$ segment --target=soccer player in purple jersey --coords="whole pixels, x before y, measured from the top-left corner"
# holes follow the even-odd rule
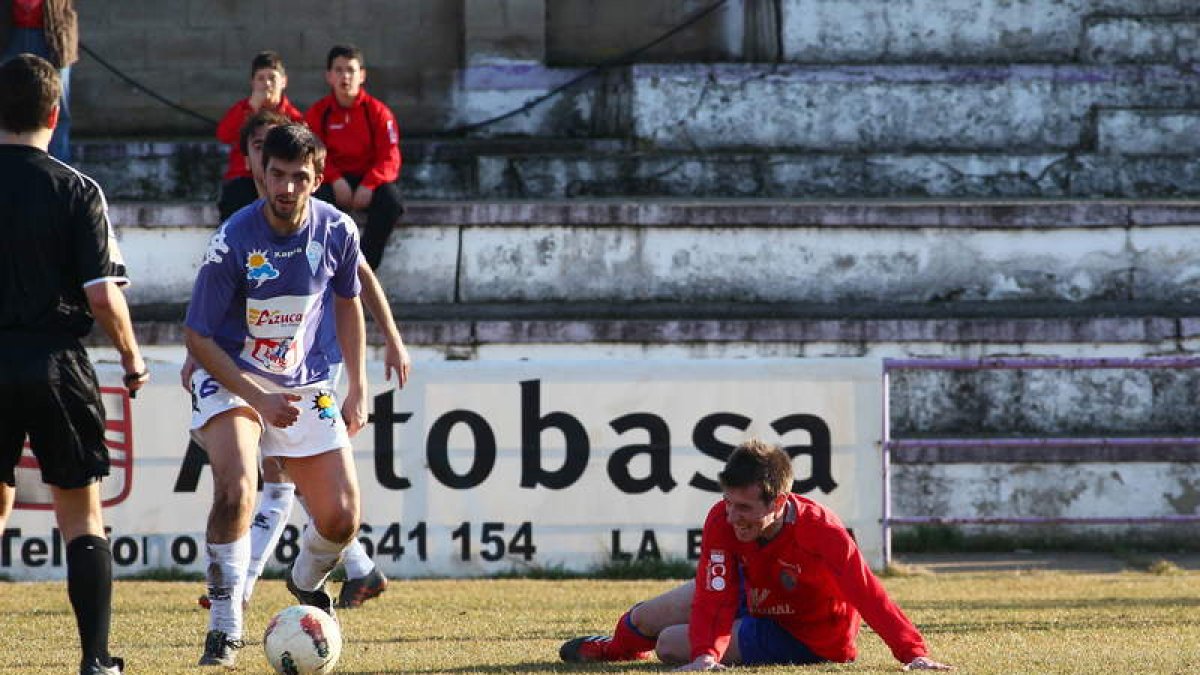
[[[287,576],[287,586],[300,602],[334,613],[332,599],[325,590],[325,580],[358,530],[359,491],[349,441],[366,423],[365,337],[357,269],[360,257],[357,227],[347,215],[311,196],[321,180],[325,149],[308,128],[290,123],[270,130],[263,144],[265,197],[260,208],[239,210],[213,237],[198,274],[186,318],[185,337],[189,351],[201,367],[192,374],[193,431],[207,450],[214,474],[214,496],[206,533],[207,579],[211,610],[201,665],[233,667],[242,641],[242,599],[250,548],[249,530],[257,452],[282,459],[299,490],[305,494],[312,522],[303,535],[299,553]],[[323,347],[318,328],[327,313],[333,316],[349,390],[339,409],[331,378],[334,356]]]

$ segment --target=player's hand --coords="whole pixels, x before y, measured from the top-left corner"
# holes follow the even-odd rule
[[[186,391],[191,392],[191,380],[192,376],[199,366],[189,352],[180,370],[180,384]]]
[[[265,86],[255,83],[253,86],[248,102],[252,110],[256,112],[270,99],[270,93]]]
[[[393,371],[397,374],[397,388],[403,388],[408,380],[412,364],[411,358],[402,340],[394,343],[390,342],[385,345],[384,361],[385,365],[385,379],[390,382]]]
[[[136,398],[136,392],[142,388],[149,380],[150,374],[140,353],[134,353],[127,355],[123,355],[121,360],[124,372],[123,381],[124,385],[129,392],[131,398]]]
[[[348,436],[353,437],[366,426],[368,416],[365,392],[360,388],[351,386],[342,402],[341,413],[347,428]]]
[[[287,428],[296,422],[300,413],[300,409],[292,403],[302,400],[300,396],[288,393],[274,393],[264,392],[253,406],[259,413],[262,418],[266,423],[279,428]]]
[[[928,657],[922,656],[914,659],[903,667],[903,671],[918,670],[955,670],[954,665],[944,664],[936,661]]]
[[[352,210],[353,193],[349,183],[343,178],[339,178],[332,183],[334,195],[335,204],[343,210]]]
[[[678,671],[700,671],[723,670],[728,668],[710,655],[702,655],[691,662],[675,669]]]
[[[374,193],[374,189],[365,187],[361,185],[354,191],[351,203],[351,210],[365,210],[369,208]]]

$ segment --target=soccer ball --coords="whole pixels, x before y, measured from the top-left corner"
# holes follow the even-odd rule
[[[263,640],[266,657],[276,672],[286,675],[323,675],[332,672],[341,652],[342,644],[340,629],[335,620],[322,610],[306,605],[295,605],[281,610],[268,623]]]

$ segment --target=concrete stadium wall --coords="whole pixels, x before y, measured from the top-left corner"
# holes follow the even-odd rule
[[[741,203],[440,203],[413,204],[403,226],[392,236],[380,271],[381,281],[394,303],[676,303],[681,304],[754,303],[820,306],[992,303],[1187,303],[1195,300],[1200,283],[1200,239],[1194,206],[1168,203],[961,204]],[[131,269],[147,278],[130,290],[131,301],[142,304],[187,302],[187,289],[215,220],[210,207],[127,203],[111,207]],[[176,262],[168,269],[156,264],[165,257]]]
[[[783,148],[865,152],[898,151],[967,151],[987,149],[1007,152],[1059,150],[1086,146],[1095,109],[1107,107],[1194,107],[1200,104],[1200,79],[1195,68],[1168,66],[849,66],[838,68],[781,66],[768,72],[750,65],[639,65],[632,68],[634,136],[664,149]]]
[[[712,3],[695,0],[671,0],[649,3],[632,0],[349,0],[238,2],[233,0],[127,0],[79,3],[83,43],[123,72],[169,99],[214,120],[247,92],[248,60],[261,48],[280,50],[289,65],[291,98],[303,108],[324,94],[324,55],[332,44],[352,41],[364,48],[369,66],[368,89],[394,107],[407,133],[426,133],[507,112],[589,67],[651,42]],[[1188,63],[1195,60],[1198,7],[1187,0],[992,0],[967,6],[956,0],[905,0],[868,4],[857,0],[732,0],[705,19],[637,57],[639,62],[664,64],[751,62],[847,65]],[[209,124],[168,108],[114,76],[86,53],[73,72],[73,109],[77,131],[83,135],[210,134]],[[528,121],[499,126],[492,133],[611,134],[612,125],[593,126],[613,94],[586,98],[615,85],[593,82],[582,88],[584,99],[555,104]]]
[[[217,120],[233,102],[248,95],[249,61],[258,50],[275,49],[283,55],[289,74],[288,96],[303,109],[328,92],[323,79],[326,52],[333,44],[351,42],[363,47],[368,68],[368,90],[398,109],[403,128],[437,128],[448,118],[455,73],[461,65],[463,2],[440,0],[351,0],[241,2],[237,0],[123,0],[119,2],[78,2],[82,42],[133,78],[171,100]],[[85,54],[72,73],[72,108],[80,135],[211,134],[212,127],[168,108],[122,82]]]

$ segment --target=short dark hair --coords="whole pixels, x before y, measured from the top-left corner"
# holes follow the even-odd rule
[[[345,45],[336,45],[329,50],[327,57],[327,70],[331,70],[335,59],[341,57],[350,60],[357,60],[362,68],[366,66],[362,50],[358,47],[350,43]]]
[[[769,505],[777,496],[790,492],[794,479],[793,469],[790,456],[780,446],[769,444],[757,439],[751,439],[738,446],[731,454],[723,470],[718,473],[718,480],[723,489],[759,485],[762,489],[762,500]]]
[[[250,137],[260,128],[279,126],[291,123],[290,119],[278,112],[263,107],[246,119],[239,131],[239,149],[243,155],[248,155]]]
[[[255,55],[251,64],[251,78],[261,69],[273,69],[285,74],[286,72],[281,54],[271,50],[264,50]]]
[[[262,161],[265,170],[271,158],[277,158],[286,161],[307,161],[311,160],[316,176],[320,177],[323,173],[326,154],[326,149],[323,143],[307,126],[296,123],[289,123],[271,128],[264,140]]]
[[[45,59],[29,53],[23,53],[6,60],[0,67],[0,120],[0,128],[11,133],[22,134],[45,129],[53,109],[59,102],[61,94],[61,83],[57,69]]]

